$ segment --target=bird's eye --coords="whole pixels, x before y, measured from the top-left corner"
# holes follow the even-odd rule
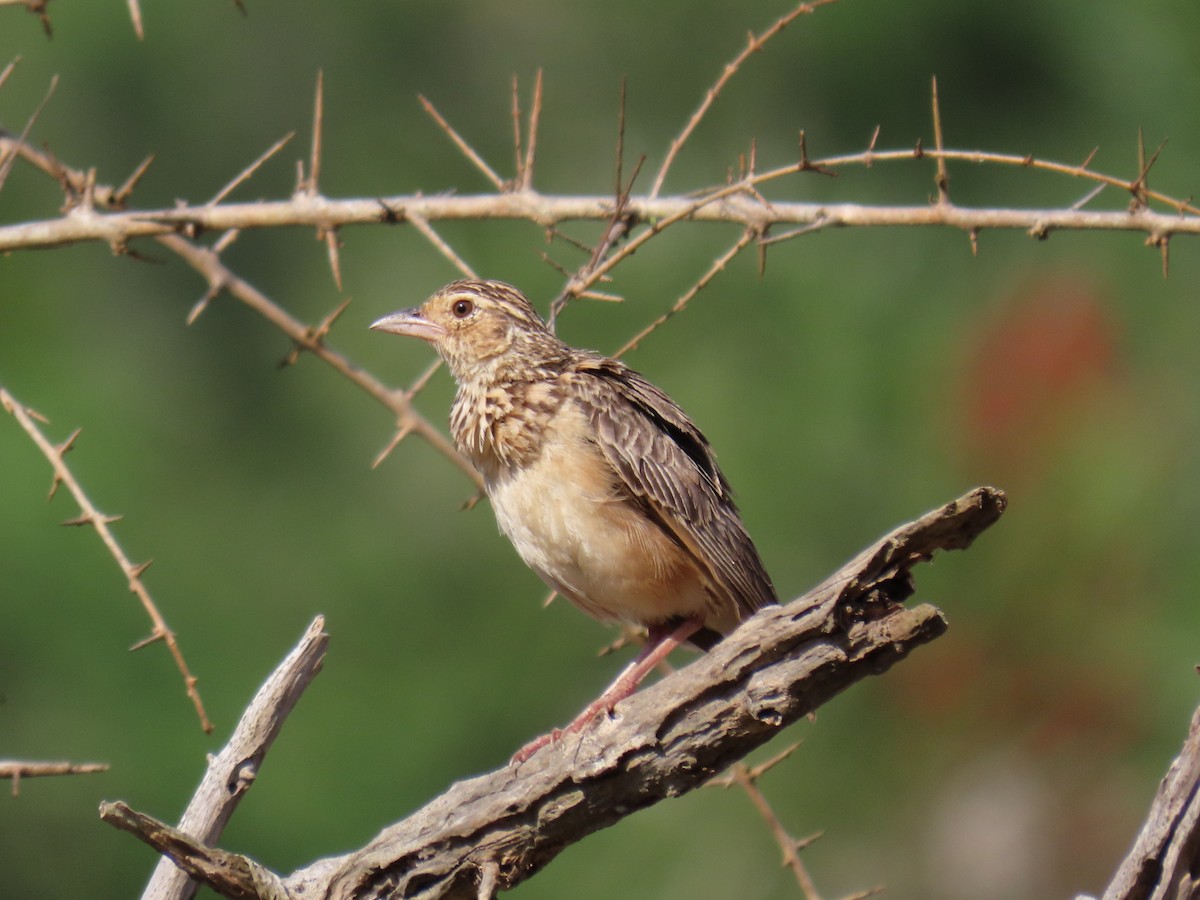
[[[453,303],[451,309],[452,313],[456,318],[463,319],[470,315],[473,311],[475,307],[472,301],[467,299],[459,299]]]

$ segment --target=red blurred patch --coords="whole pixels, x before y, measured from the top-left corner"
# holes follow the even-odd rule
[[[1079,410],[1092,410],[1112,385],[1118,350],[1119,326],[1086,276],[1066,274],[1043,278],[1005,299],[997,316],[971,342],[963,374],[963,413],[968,427],[966,445],[993,461],[1026,462],[1074,421]]]

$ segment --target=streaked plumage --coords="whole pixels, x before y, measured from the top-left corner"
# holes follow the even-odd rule
[[[690,640],[706,648],[760,607],[777,602],[774,589],[738,514],[727,483],[703,434],[667,395],[619,361],[569,347],[550,332],[524,296],[511,286],[491,281],[464,280],[449,284],[419,307],[384,318],[372,327],[425,338],[442,354],[459,386],[450,421],[455,443],[481,472],[500,527],[526,563],[557,591],[595,618],[664,627],[693,619],[703,626]]]

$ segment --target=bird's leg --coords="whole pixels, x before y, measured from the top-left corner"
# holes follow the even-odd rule
[[[564,729],[555,729],[522,747],[512,758],[511,763],[523,763],[541,748],[558,740],[563,734],[579,732],[600,713],[610,714],[617,703],[634,693],[645,677],[675,649],[680,646],[702,626],[697,620],[687,620],[673,628],[667,625],[651,626],[647,641],[637,656],[595,701],[590,704]]]

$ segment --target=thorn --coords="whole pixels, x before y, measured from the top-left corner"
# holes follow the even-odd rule
[[[623,171],[625,126],[626,120],[627,80],[623,74],[620,83],[617,141],[615,151],[615,181],[614,194],[619,197],[623,190]]]
[[[371,465],[372,469],[378,468],[398,445],[410,434],[413,429],[411,425],[406,422],[400,424],[396,432],[388,444],[374,459]]]
[[[514,73],[511,77],[511,117],[513,132],[515,168],[514,184],[523,184],[524,176],[524,159],[522,151],[521,116],[519,93],[519,77]]]
[[[810,846],[825,835],[823,831],[818,831],[810,835],[793,841],[793,849],[798,852],[803,850]]]
[[[625,302],[625,298],[619,295],[597,291],[590,289],[580,292],[577,296],[581,299],[590,299],[602,302],[615,303],[621,303]]]
[[[776,766],[790,758],[802,744],[802,741],[797,741],[773,757],[747,771],[747,776],[751,781],[755,781]]]
[[[881,893],[886,889],[886,885],[880,884],[871,888],[846,896],[841,900],[866,900]]]
[[[836,177],[837,173],[830,169],[812,163],[809,158],[806,141],[806,133],[802,128],[799,132],[798,144],[799,156],[798,171],[813,171],[818,173]]]
[[[76,428],[63,442],[55,447],[56,454],[61,459],[66,453],[72,449],[76,440],[81,433],[82,428]]]
[[[21,58],[18,54],[14,59],[7,64],[0,72],[0,87],[1,89],[16,68],[17,64],[21,62]]]
[[[1099,151],[1099,145],[1096,145],[1080,165],[1079,168],[1082,170],[1087,170],[1090,164]]]
[[[455,145],[468,159],[472,164],[476,166],[493,185],[499,191],[505,191],[505,182],[453,128],[440,114],[429,100],[422,95],[418,95],[419,101],[425,110],[434,120]]]
[[[1170,236],[1163,234],[1153,234],[1146,239],[1146,245],[1155,246],[1159,248],[1162,260],[1162,267],[1164,280],[1169,277],[1169,246]]]
[[[156,631],[147,637],[135,642],[129,649],[130,653],[144,648],[159,641],[164,640],[165,634]]]
[[[94,515],[86,513],[82,514],[74,518],[62,521],[60,524],[64,526],[103,525],[108,525],[121,520],[122,515],[108,515],[100,514]]]
[[[1137,165],[1139,174],[1127,188],[1132,195],[1129,210],[1133,212],[1146,207],[1145,191],[1147,184],[1145,177],[1147,172],[1145,146],[1143,129],[1139,126],[1137,136]]]
[[[139,0],[128,0],[128,5],[136,37],[140,41],[144,40],[144,33],[142,17]]]
[[[221,202],[239,186],[248,180],[269,160],[291,141],[295,135],[294,131],[287,133],[268,148],[214,195],[205,205],[211,207]]]
[[[142,563],[132,566],[129,573],[129,578],[131,582],[138,581],[146,570],[152,565],[154,559],[150,559]]]
[[[338,238],[337,228],[327,228],[325,232],[325,241],[327,246],[329,263],[338,292],[343,290],[343,284],[340,263],[340,242]]]
[[[27,120],[21,132],[15,141],[19,145],[25,143],[35,124],[56,91],[59,80],[58,75],[53,75],[50,80],[49,86],[44,96]],[[0,187],[2,187],[16,158],[16,152],[0,160]],[[49,25],[48,19],[44,19],[44,25],[48,33]]]
[[[920,159],[924,158],[924,152],[922,139],[918,137],[914,149],[914,159]]]
[[[968,233],[973,257],[978,257],[979,245],[979,228],[971,228]]]
[[[1098,184],[1078,201],[1072,205],[1071,210],[1079,210],[1083,208],[1100,194],[1107,185],[1103,183]]]
[[[344,312],[352,302],[352,298],[347,297],[324,318],[315,330],[310,329],[310,335],[314,342],[320,343],[329,333],[332,327],[337,320]]]
[[[191,326],[207,308],[210,302],[219,294],[221,289],[219,285],[213,285],[205,294],[192,308],[189,312],[185,321],[187,326]]]
[[[309,173],[306,192],[312,196],[317,196],[320,172],[322,148],[323,107],[323,69],[318,69],[314,102],[314,108],[312,138]]]
[[[218,255],[222,253],[237,240],[241,233],[241,229],[237,228],[231,228],[224,232],[214,243],[211,248],[212,252]]]
[[[944,142],[936,75],[932,80],[932,107],[935,148],[938,154],[935,181],[938,192],[938,205],[946,205],[950,204],[949,195],[949,181],[944,152]]]
[[[147,156],[135,169],[120,187],[112,194],[111,203],[116,209],[123,209],[127,200],[137,185],[148,170],[155,158],[155,153]]]
[[[597,652],[597,658],[602,658],[619,651],[625,647],[631,645],[644,644],[647,636],[646,630],[642,627],[627,625],[620,625],[618,636],[608,644],[601,647]],[[545,605],[549,605],[550,601],[558,594],[553,593],[545,600]]]
[[[877,124],[875,127],[864,155],[864,164],[865,168],[871,168],[873,164],[873,154],[876,147],[881,131],[881,125]]]
[[[541,602],[542,609],[547,607],[559,596],[556,590],[551,590]]]
[[[478,491],[466,500],[460,507],[460,511],[469,511],[475,508],[484,496],[483,491]]]
[[[530,112],[524,162],[521,168],[522,175],[520,183],[521,189],[530,189],[532,184],[538,131],[543,99],[543,70],[539,67],[536,71],[533,98]]]

